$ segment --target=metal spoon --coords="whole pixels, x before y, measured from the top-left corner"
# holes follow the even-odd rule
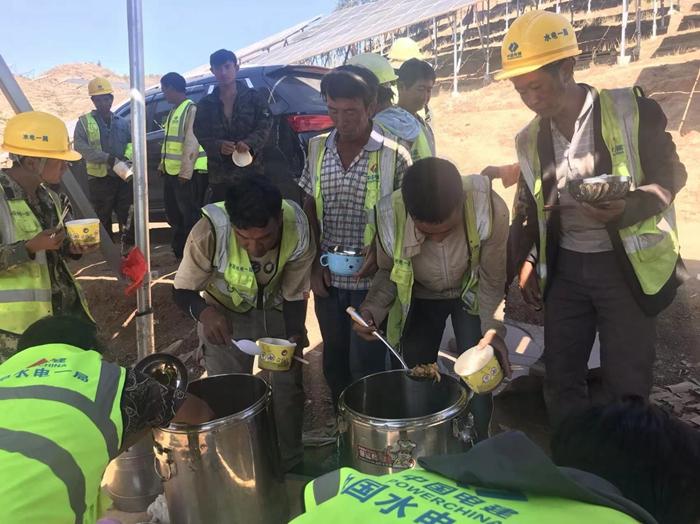
[[[410,370],[410,369],[405,362],[401,356],[385,338],[380,334],[378,330],[373,330],[372,335],[374,336],[384,343],[384,344],[392,353],[398,360],[405,370]],[[355,322],[363,326],[363,327],[370,328],[370,327],[367,323],[357,311],[351,305],[345,310],[351,317]]]

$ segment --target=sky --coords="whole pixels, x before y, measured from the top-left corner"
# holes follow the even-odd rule
[[[296,24],[322,14],[328,14],[335,8],[336,0],[255,0],[246,2],[239,0],[142,0],[143,10],[145,70],[147,74],[161,74],[171,71],[184,72],[206,63],[211,52],[221,48],[234,50],[248,45]],[[78,62],[99,62],[104,66],[120,74],[128,74],[127,0],[2,0],[2,43],[0,53],[15,74],[36,76],[59,64]]]

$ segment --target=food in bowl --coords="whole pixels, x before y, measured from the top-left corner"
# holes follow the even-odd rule
[[[568,181],[567,185],[569,192],[575,200],[580,202],[593,203],[605,202],[622,198],[629,192],[631,185],[631,181],[629,176],[603,175],[599,176]]]

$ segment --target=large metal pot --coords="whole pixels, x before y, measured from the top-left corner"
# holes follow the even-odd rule
[[[469,396],[467,390],[454,378],[443,375],[441,382],[413,377],[403,370],[376,373],[355,382],[342,393],[339,402],[339,412],[341,436],[341,452],[346,463],[365,473],[378,475],[391,473],[415,466],[417,457],[440,454],[457,453],[466,450],[471,444],[471,418],[467,411]]]
[[[205,424],[192,426],[176,424],[154,431],[156,467],[163,480],[171,524],[209,524],[222,522],[241,522],[267,524],[287,522],[288,504],[282,475],[274,421],[271,408],[271,387],[262,379],[253,375],[231,374],[210,377],[190,383],[188,391],[207,401],[218,418]]]

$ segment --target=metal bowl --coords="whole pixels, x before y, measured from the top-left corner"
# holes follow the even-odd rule
[[[134,370],[142,373],[152,378],[167,387],[183,391],[186,391],[188,386],[188,372],[186,366],[176,357],[172,355],[163,353],[155,353],[146,357],[140,361],[134,366]]]
[[[363,256],[363,248],[351,248],[343,246],[337,245],[335,246],[329,246],[328,252],[330,253],[347,256]]]
[[[573,198],[579,202],[596,203],[619,199],[624,197],[630,191],[631,181],[629,176],[603,175],[602,176],[573,180],[567,183],[568,189]]]

